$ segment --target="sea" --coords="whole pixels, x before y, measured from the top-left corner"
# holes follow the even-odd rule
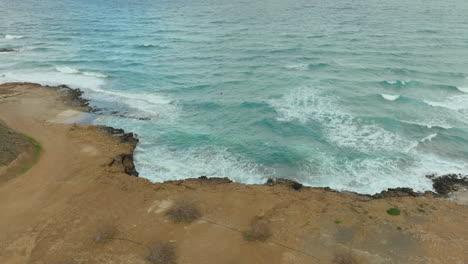
[[[140,141],[135,153],[136,165],[141,177],[157,182],[198,177],[227,177],[236,182],[250,184],[263,184],[270,178],[287,178],[306,185],[371,194],[390,188],[409,187],[417,191],[432,190],[432,183],[426,176],[468,172],[468,1],[464,0],[262,0],[20,0],[0,0],[0,48],[17,49],[15,53],[0,53],[0,83],[16,81],[81,88],[93,107],[100,109],[91,123],[116,127],[138,134]]]

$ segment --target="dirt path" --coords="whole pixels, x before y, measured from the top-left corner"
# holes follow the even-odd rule
[[[156,184],[124,174],[119,167],[108,167],[115,157],[132,151],[132,145],[122,143],[95,127],[51,123],[46,120],[56,120],[63,112],[71,109],[56,90],[29,84],[21,85],[0,85],[0,120],[12,128],[33,137],[40,142],[44,150],[38,163],[24,174],[0,185],[0,263],[82,263],[147,263],[148,250],[145,246],[157,241],[168,242],[175,246],[177,263],[214,263],[218,264],[251,263],[259,264],[290,263],[332,263],[338,253],[361,263],[468,263],[468,208],[450,201],[435,199],[430,196],[390,198],[371,200],[357,196],[331,192],[316,188],[306,188],[296,191],[287,186],[243,185],[220,180],[190,180]],[[202,212],[202,218],[192,223],[173,223],[164,212],[179,200],[191,200]],[[239,231],[247,230],[253,217],[263,217],[273,234],[264,242],[247,242]],[[107,243],[94,242],[97,230],[104,225],[118,230]],[[395,206],[402,212],[397,216],[391,216],[385,211]]]

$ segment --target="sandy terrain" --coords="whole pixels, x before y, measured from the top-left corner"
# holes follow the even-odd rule
[[[132,153],[134,145],[124,143],[95,127],[58,123],[56,122],[76,115],[80,107],[70,107],[65,97],[55,89],[29,84],[8,84],[0,86],[0,120],[12,129],[35,138],[44,147],[39,161],[25,173],[0,184],[0,263],[147,263],[148,245],[158,241],[171,243],[175,248],[177,263],[196,264],[215,264],[337,263],[336,255],[345,254],[346,259],[356,261],[339,263],[468,263],[468,207],[446,200],[434,198],[431,194],[419,197],[401,197],[378,199],[329,191],[319,188],[303,188],[295,190],[286,184],[266,185],[243,185],[220,179],[210,180],[197,179],[153,184],[144,179],[124,174],[122,166],[109,166],[117,155]],[[175,223],[164,213],[180,200],[190,200],[201,212],[201,218],[191,223]],[[241,232],[249,228],[249,224],[254,217],[261,217],[273,234],[265,241],[246,242]],[[95,242],[96,234],[103,227],[113,228],[117,232],[105,243]],[[402,214],[393,217],[386,212],[389,208],[398,208]]]

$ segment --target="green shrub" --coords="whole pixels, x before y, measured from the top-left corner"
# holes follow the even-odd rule
[[[387,213],[388,214],[394,216],[400,215],[400,210],[397,208],[391,208],[386,211]]]

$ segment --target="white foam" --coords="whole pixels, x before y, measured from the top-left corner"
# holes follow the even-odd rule
[[[381,95],[385,100],[394,101],[398,99],[399,97],[400,99],[400,95],[393,95],[385,94],[381,94]]]
[[[5,38],[6,40],[19,39],[24,38],[24,36],[12,35],[6,35]]]
[[[102,78],[107,78],[108,76],[104,74],[100,73],[92,72],[81,72],[80,70],[66,66],[57,66],[56,69],[57,71],[68,74],[82,74],[82,75],[95,77]]]
[[[58,66],[57,65],[56,70],[63,73],[72,74],[76,74],[81,72],[77,69],[71,68],[72,67],[62,66]]]
[[[405,123],[412,124],[413,124],[421,126],[426,126],[424,127],[430,128],[437,127],[445,129],[450,129],[454,127],[449,124],[448,124],[446,120],[432,120],[416,121],[412,121],[402,120],[400,121]]]
[[[42,85],[67,85],[71,87],[86,90],[99,90],[105,83],[102,79],[80,75],[72,74],[66,74],[59,72],[54,72],[37,71],[33,72],[7,72],[0,75],[0,83],[9,82],[29,82],[38,83]]]
[[[451,110],[460,111],[458,110],[468,109],[468,95],[463,94],[465,95],[459,95],[447,97],[445,100],[441,101],[436,101],[424,100],[425,103],[434,107],[439,107],[446,108]]]
[[[420,142],[426,142],[426,141],[428,142],[433,141],[431,140],[437,136],[439,134],[436,133],[432,134],[422,139]]]
[[[101,73],[91,72],[82,72],[83,75],[88,76],[92,76],[102,78],[106,78],[109,76]]]
[[[304,63],[301,63],[297,64],[290,64],[285,66],[285,68],[295,70],[299,70],[303,71],[308,69],[309,64]]]
[[[103,88],[105,84],[105,79],[92,76],[88,76],[80,74],[73,74],[65,73],[61,72],[17,72],[13,73],[9,72],[0,75],[0,83],[11,82],[30,82],[53,86],[62,85],[67,85],[73,88],[77,88],[81,89],[85,92],[84,96],[89,99],[97,99],[110,102],[115,102],[125,104],[132,108],[150,115],[153,117],[164,117],[177,118],[178,107],[172,100],[168,99],[164,96],[151,93],[131,93],[107,90]],[[66,72],[73,72],[73,68],[67,69],[60,69]]]
[[[407,85],[405,84],[411,81],[409,80],[387,80],[389,81],[384,81],[387,83],[392,85],[400,83],[403,85]]]
[[[468,93],[468,87],[457,87],[458,90],[465,93]]]
[[[136,152],[136,164],[140,173],[140,176],[148,179],[154,182],[158,182],[183,179],[204,176],[211,177],[227,177],[234,181],[250,184],[255,184],[264,183],[269,176],[260,172],[260,168],[256,165],[235,157],[225,150],[202,149],[186,150],[180,150],[176,151],[163,146],[156,146],[145,149],[139,146]]]
[[[324,129],[328,140],[341,147],[352,148],[364,152],[368,152],[378,150],[397,150],[406,149],[409,144],[409,142],[371,122],[366,122],[347,113],[341,111],[339,105],[333,97],[324,95],[317,89],[298,89],[286,95],[281,99],[270,101],[271,105],[275,108],[279,115],[278,120],[283,121],[290,121],[297,120],[303,123],[313,120],[319,122]]]

